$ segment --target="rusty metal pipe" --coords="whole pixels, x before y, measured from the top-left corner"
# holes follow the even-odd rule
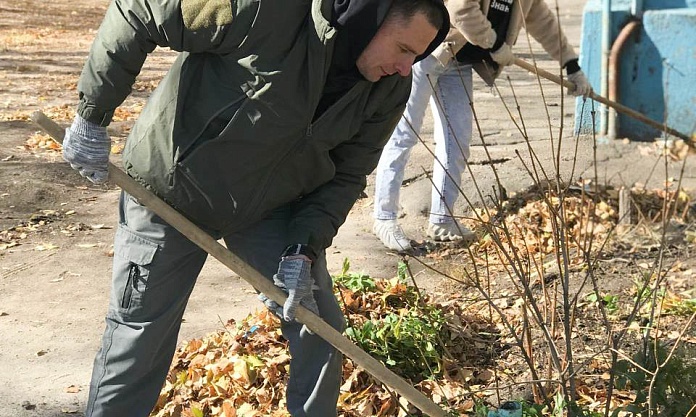
[[[641,27],[641,22],[637,20],[633,20],[623,27],[613,44],[610,51],[608,63],[608,100],[615,102],[620,102],[619,91],[619,74],[621,66],[620,63],[621,53],[627,41],[636,30]],[[609,111],[607,125],[607,137],[611,139],[616,139],[619,127],[618,115],[615,108],[609,106]]]

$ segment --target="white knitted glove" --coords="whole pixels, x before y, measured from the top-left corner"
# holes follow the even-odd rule
[[[582,70],[580,70],[566,76],[568,80],[574,84],[574,89],[568,88],[568,94],[575,96],[582,96],[586,98],[591,94],[592,88],[588,80]]]
[[[491,28],[490,27],[484,36],[484,37],[478,46],[484,49],[489,49],[493,47],[494,46],[497,39],[497,33]]]
[[[67,128],[64,139],[62,155],[65,160],[70,163],[71,167],[76,170],[84,177],[93,183],[97,184],[101,184],[106,182],[108,178],[108,166],[111,143],[106,128],[92,122],[86,120],[80,116],[76,115],[70,128]]]
[[[490,54],[492,58],[495,62],[501,66],[508,66],[514,63],[515,56],[510,47],[507,43],[503,43],[501,47],[495,51],[491,52]]]

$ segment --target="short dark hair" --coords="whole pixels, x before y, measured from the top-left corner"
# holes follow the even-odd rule
[[[404,21],[408,21],[417,13],[423,13],[429,23],[439,30],[445,25],[443,11],[444,6],[436,4],[439,0],[393,0],[385,20],[398,19],[403,19]]]

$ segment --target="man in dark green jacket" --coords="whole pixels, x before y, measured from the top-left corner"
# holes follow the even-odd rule
[[[409,95],[411,65],[431,52],[444,38],[450,22],[441,0],[167,0],[115,0],[109,7],[80,78],[78,115],[66,133],[63,157],[84,176],[97,184],[106,180],[110,141],[105,131],[117,106],[125,99],[149,52],[159,45],[182,52],[148,102],[130,134],[124,154],[125,170],[132,176],[215,237],[224,239],[227,247],[289,294],[284,307],[265,299],[266,304],[279,315],[292,357],[286,403],[292,416],[334,417],[341,375],[341,354],[293,319],[300,302],[340,331],[345,322],[334,296],[324,254],[376,165],[382,148],[401,115]],[[103,342],[95,362],[86,414],[90,417],[146,417],[154,406],[172,358],[184,309],[207,254],[125,192],[120,201],[120,222],[114,241],[113,283]]]

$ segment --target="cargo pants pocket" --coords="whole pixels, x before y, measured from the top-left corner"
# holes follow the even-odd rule
[[[115,234],[114,255],[114,264],[110,307],[111,312],[117,312],[122,318],[142,318],[147,315],[144,299],[150,273],[150,266],[159,248],[157,243],[143,238],[130,231],[125,224],[120,224]]]

